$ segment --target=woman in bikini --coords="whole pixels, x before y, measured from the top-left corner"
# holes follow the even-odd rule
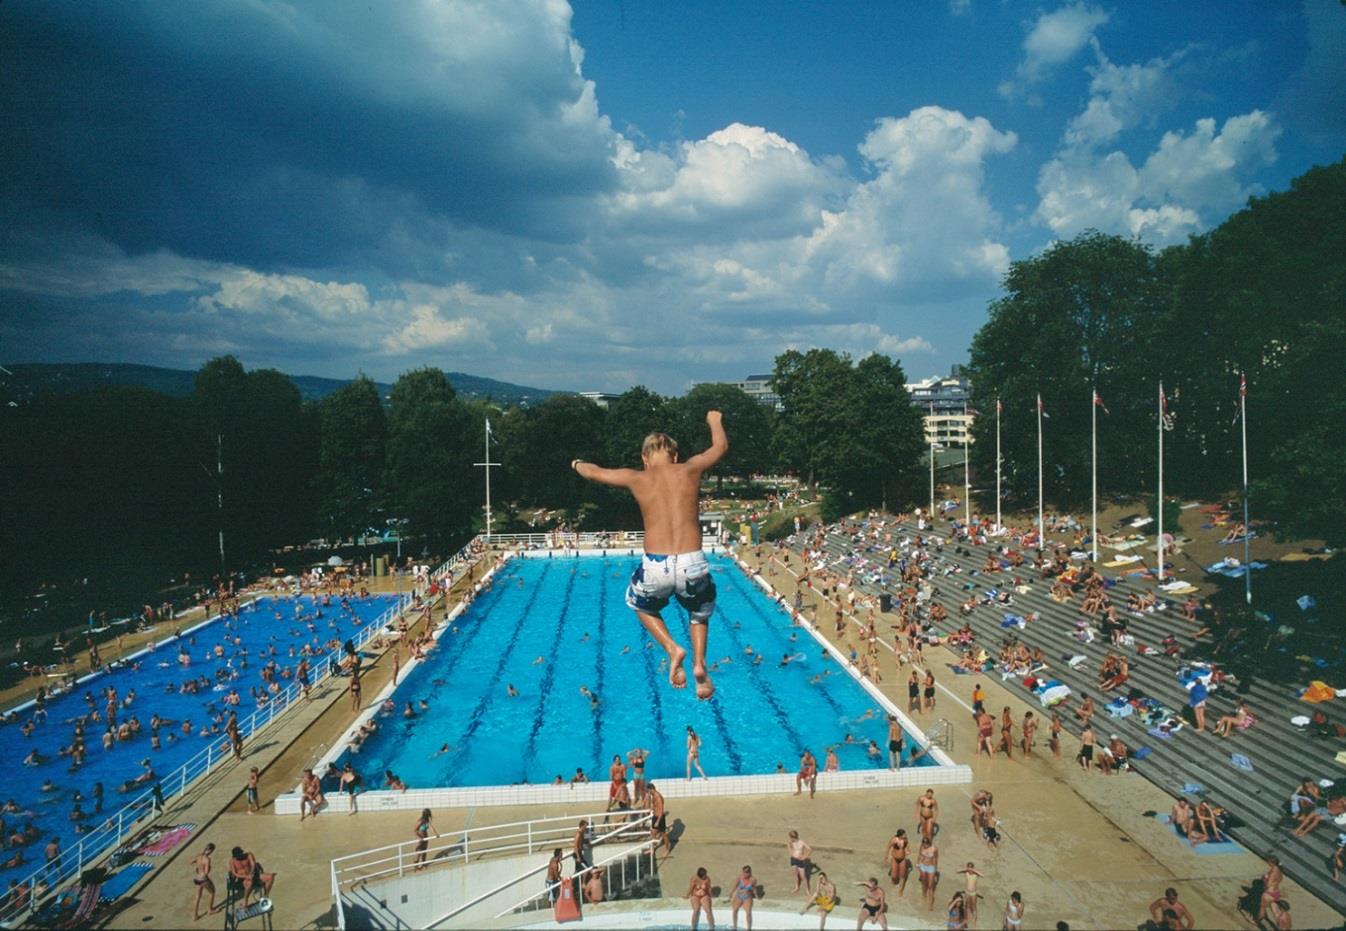
[[[692,908],[691,927],[694,931],[698,928],[700,914],[704,911],[708,923],[712,929],[714,925],[711,890],[712,884],[705,867],[699,867],[691,881],[686,896],[689,900]]]
[[[992,743],[995,723],[993,717],[983,709],[977,716],[978,735],[975,755],[979,757],[984,750],[989,757],[994,757],[995,751]]]
[[[921,710],[924,712],[933,710],[935,707],[935,680],[932,672],[927,671],[924,681],[922,704]]]
[[[424,868],[428,849],[428,838],[433,829],[431,812],[428,808],[423,810],[414,830],[417,843],[415,850],[414,870],[420,870]]]
[[[191,861],[194,869],[193,882],[195,889],[194,914],[194,920],[198,920],[204,916],[200,911],[200,906],[203,895],[209,894],[208,906],[206,914],[214,913],[215,907],[215,898],[216,890],[210,875],[212,863],[211,858],[216,846],[212,843],[206,845],[202,852]]]
[[[938,830],[938,825],[936,820],[938,813],[938,804],[934,797],[934,789],[928,789],[925,794],[917,799],[918,830],[925,841],[932,841]]]
[[[1013,891],[1006,906],[1002,931],[1021,931],[1025,908],[1020,892]]]
[[[963,892],[955,892],[949,904],[947,912],[947,928],[951,931],[965,931],[968,925]]]
[[[756,893],[756,881],[750,865],[744,865],[730,896],[731,906],[731,927],[736,931],[740,908],[744,910],[746,917],[746,924],[748,931],[752,930],[752,908]]]
[[[1003,709],[1000,725],[1001,733],[1001,747],[1006,752],[1007,758],[1012,758],[1012,749],[1013,745],[1012,732],[1014,727],[1014,723],[1011,710],[1007,705]]]
[[[1269,906],[1281,900],[1282,896],[1280,887],[1283,880],[1283,873],[1280,866],[1278,857],[1273,855],[1267,857],[1268,870],[1262,876],[1264,886],[1257,918],[1257,922],[1260,928],[1265,918]]]
[[[910,862],[908,858],[908,841],[905,830],[898,828],[889,843],[886,853],[886,860],[892,884],[897,885],[899,897],[904,894],[905,886],[910,867]]]
[[[933,911],[934,896],[939,881],[938,864],[938,849],[931,840],[923,838],[917,858],[917,867],[920,874],[921,885],[928,911]]]

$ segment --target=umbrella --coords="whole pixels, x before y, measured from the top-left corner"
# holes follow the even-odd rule
[[[327,561],[327,565],[335,567],[336,566],[340,566],[344,564],[342,557],[333,554]]]

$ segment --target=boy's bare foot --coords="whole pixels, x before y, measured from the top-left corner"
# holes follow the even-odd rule
[[[715,687],[704,665],[694,665],[693,670],[693,675],[696,682],[696,692],[698,699],[703,700],[709,699],[714,693]]]
[[[673,688],[685,688],[687,684],[686,674],[683,665],[687,654],[685,649],[678,647],[669,655],[669,682]]]

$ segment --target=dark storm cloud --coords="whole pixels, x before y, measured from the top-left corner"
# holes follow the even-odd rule
[[[244,263],[256,268],[378,264],[385,272],[401,251],[385,248],[388,238],[435,239],[445,226],[485,228],[560,242],[580,235],[583,216],[568,203],[607,189],[612,180],[606,123],[586,113],[583,82],[570,62],[564,35],[520,16],[509,58],[489,82],[467,81],[477,49],[492,42],[491,32],[413,5],[318,3],[301,13],[281,4],[18,2],[0,7],[0,111],[6,114],[0,182],[0,211],[8,227],[56,227],[90,231],[134,254],[163,246],[183,255]],[[497,27],[509,24],[511,7],[499,3],[485,8]]]

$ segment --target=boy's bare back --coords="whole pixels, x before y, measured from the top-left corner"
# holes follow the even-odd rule
[[[642,458],[643,469],[607,469],[579,460],[571,464],[582,477],[602,483],[629,489],[639,504],[644,524],[644,550],[653,554],[679,554],[700,550],[701,544],[698,504],[701,476],[720,459],[728,449],[720,412],[711,410],[706,415],[712,438],[711,447],[683,462],[678,462],[675,456],[661,451]]]

